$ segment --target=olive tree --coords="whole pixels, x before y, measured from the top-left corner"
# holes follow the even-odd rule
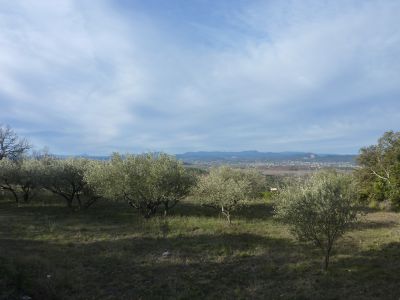
[[[223,167],[214,168],[210,170],[209,174],[202,176],[198,181],[196,186],[193,190],[194,197],[198,199],[202,205],[211,207],[219,210],[226,218],[229,223],[231,223],[231,213],[244,205],[251,194],[251,182],[244,176],[238,176],[238,171],[229,167],[221,166]]]
[[[12,130],[10,126],[6,125],[0,125],[0,160],[7,158],[11,160],[16,160],[20,158],[25,152],[31,148],[30,144],[28,143],[26,139],[18,137],[18,135]]]
[[[30,159],[23,159],[19,164],[19,173],[17,177],[17,183],[23,198],[24,202],[28,202],[36,196],[36,192],[40,186],[40,181],[39,181],[41,165],[38,160]]]
[[[331,252],[335,242],[356,222],[358,209],[353,200],[355,196],[351,178],[349,175],[340,174],[334,171],[323,171],[313,175],[305,181],[298,181],[284,188],[279,194],[275,208],[276,218],[289,226],[292,233],[301,241],[310,242],[321,249],[324,254],[324,270],[328,269]]]
[[[5,159],[0,160],[0,188],[5,191],[10,192],[13,196],[18,206],[19,203],[18,188],[18,187],[17,183],[19,174],[19,165],[7,158]]]
[[[249,184],[249,192],[248,197],[251,198],[255,198],[262,197],[263,193],[267,190],[267,186],[266,177],[260,172],[254,168],[251,168],[247,169],[231,169],[231,174],[237,178],[237,180],[247,180]]]
[[[100,198],[88,184],[85,178],[85,174],[91,165],[96,164],[96,162],[85,159],[77,158],[71,158],[63,160],[51,158],[48,158],[42,161],[41,184],[44,188],[65,199],[68,207],[72,209],[74,201],[76,200],[79,208],[88,208]]]
[[[92,167],[86,177],[90,185],[99,193],[105,197],[119,201],[124,201],[139,211],[145,218],[149,218],[156,213],[160,205],[164,205],[164,215],[180,201],[184,197],[188,194],[194,181],[193,176],[186,171],[182,164],[173,157],[162,153],[150,153],[138,155],[127,155],[123,157],[117,153],[112,156],[110,161]]]
[[[189,194],[196,181],[196,177],[189,171],[185,169],[181,162],[170,156],[163,154],[158,157],[159,171],[158,175],[159,179],[160,198],[164,208],[164,215],[167,215],[169,210],[176,206],[177,203],[184,198]]]
[[[38,186],[39,166],[39,162],[35,160],[29,159],[25,159],[17,161],[12,161],[7,158],[0,161],[0,187],[4,190],[8,191],[13,195],[18,205],[21,194],[24,202],[28,202],[35,196],[35,192]]]

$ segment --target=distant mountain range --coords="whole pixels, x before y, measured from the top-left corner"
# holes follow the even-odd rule
[[[348,163],[355,163],[357,155],[322,154],[317,154],[309,152],[261,152],[253,150],[251,151],[228,152],[218,151],[208,151],[188,152],[181,154],[175,154],[176,158],[185,162],[191,163],[196,162],[227,162],[225,163],[234,162],[278,162],[289,161],[306,162],[304,161],[315,162],[335,163],[339,162]],[[106,160],[110,158],[110,156],[98,156],[84,154],[80,155],[76,155],[73,157],[82,157],[90,159],[102,160]],[[56,155],[60,158],[66,158],[66,155]]]
[[[300,161],[323,162],[342,162],[355,163],[357,155],[320,154],[318,154],[307,152],[270,152],[248,151],[233,152],[207,151],[200,151],[198,152],[188,152],[176,155],[177,158],[186,162],[195,162],[193,161],[202,162],[222,161],[229,162],[251,162],[268,161],[272,162],[287,161]]]

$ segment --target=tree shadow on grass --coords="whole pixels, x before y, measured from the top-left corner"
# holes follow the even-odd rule
[[[266,220],[271,218],[273,214],[273,208],[272,204],[268,203],[263,203],[255,202],[244,206],[232,213],[232,219],[255,220]],[[169,212],[169,215],[174,216],[183,216],[187,217],[191,216],[200,217],[215,217],[219,215],[219,210],[214,208],[203,206],[194,202],[182,201],[175,208]]]
[[[374,229],[378,229],[391,228],[396,226],[400,224],[398,223],[390,220],[386,221],[375,221],[367,220],[369,221],[365,221],[357,223],[354,227],[354,230],[361,230]]]
[[[250,234],[223,234],[219,235],[201,235],[186,237],[158,238],[139,238],[97,242],[85,244],[60,244],[27,240],[0,239],[1,246],[0,259],[7,258],[12,267],[8,271],[8,278],[3,278],[3,287],[8,287],[10,296],[24,293],[36,299],[58,298],[63,299],[103,299],[107,298],[150,299],[184,298],[188,296],[202,297],[221,292],[229,296],[229,286],[246,285],[247,278],[256,276],[257,268],[264,268],[262,262],[269,262],[271,270],[278,270],[283,261],[290,257],[289,253],[294,246],[286,240],[267,238]],[[258,248],[262,248],[264,254],[256,256],[250,254]],[[0,267],[7,269],[4,262],[0,261]],[[164,251],[169,251],[168,255],[163,256]]]
[[[120,224],[125,224],[138,219],[143,219],[139,216],[136,216],[136,211],[126,203],[120,203],[103,200],[101,200],[92,207],[78,211],[74,211],[65,207],[62,202],[57,202],[53,205],[45,205],[43,206],[37,203],[33,203],[25,204],[20,207],[16,207],[13,203],[7,202],[0,203],[0,209],[2,209],[2,216],[7,216],[15,218],[22,217],[32,218],[31,219],[33,225],[36,221],[40,223],[47,218],[53,219],[60,223],[68,221],[73,222],[78,222],[87,225],[94,223],[100,223],[105,225]]]
[[[90,243],[81,243],[59,244],[26,240],[0,240],[1,248],[0,257],[13,260],[13,264],[17,265],[17,274],[3,280],[9,288],[14,288],[14,295],[22,292],[31,296],[35,299],[154,299],[289,299],[398,299],[400,292],[399,280],[400,268],[400,243],[388,244],[379,249],[353,253],[354,255],[333,260],[329,273],[320,272],[320,258],[318,254],[284,239],[273,239],[251,234],[221,234],[158,238],[141,238],[101,241]]]
[[[157,238],[146,237],[118,239],[109,238],[105,241],[57,243],[17,239],[0,239],[0,299],[19,299],[21,293],[30,295],[35,299],[113,299],[117,298],[134,299],[274,299],[398,299],[400,294],[400,256],[400,243],[393,243],[374,250],[359,252],[355,245],[343,248],[333,258],[328,274],[320,271],[321,254],[306,246],[297,245],[286,239],[276,239],[247,233],[229,234],[198,234],[194,231],[191,236],[168,236]],[[31,215],[45,217],[50,215],[61,220],[76,218],[83,228],[89,224],[116,224],[110,231],[119,234],[127,219],[144,220],[139,216],[126,215],[132,210],[123,203],[106,203],[81,214],[70,214],[65,207],[32,207],[24,209],[11,208],[7,214],[14,215],[15,220]],[[206,212],[193,205],[183,210],[184,215],[194,213],[203,216],[208,213],[215,217],[215,211]],[[250,218],[254,212],[249,208],[242,218]],[[170,255],[162,256],[167,250]],[[176,212],[181,212],[178,206]]]
[[[54,201],[53,205],[40,205],[40,203],[35,203],[25,204],[20,207],[11,202],[0,202],[0,209],[2,209],[2,215],[14,216],[23,216],[32,218],[33,223],[36,221],[40,223],[44,219],[49,218],[54,219],[58,222],[78,221],[84,225],[96,224],[111,225],[138,223],[143,221],[143,216],[139,215],[136,210],[126,203],[114,202],[102,199],[92,207],[79,211],[72,211],[66,207],[62,201]],[[169,216],[190,217],[210,217],[214,218],[219,216],[219,210],[188,201],[181,201],[172,209],[168,213]],[[269,203],[254,202],[240,208],[232,214],[232,219],[251,220],[267,220],[271,218],[273,214],[273,205]],[[160,205],[156,216],[163,216],[163,207]]]
[[[355,253],[347,257],[335,260],[331,267],[330,273],[319,280],[319,285],[329,294],[337,295],[338,298],[349,299],[394,299],[398,300],[400,296],[400,242],[392,242],[379,248]]]
[[[272,204],[270,203],[250,203],[249,205],[245,206],[239,210],[238,210],[236,214],[238,218],[242,219],[251,220],[265,220],[270,219],[273,215],[274,209]]]

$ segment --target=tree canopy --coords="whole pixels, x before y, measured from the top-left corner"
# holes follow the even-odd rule
[[[389,202],[390,205],[399,208],[400,206],[400,132],[387,131],[379,140],[377,144],[362,148],[361,147],[358,163],[361,168],[356,171],[356,176],[358,180],[359,191],[361,199],[371,203],[378,203]]]
[[[177,204],[179,200],[186,196],[194,183],[194,177],[190,173],[186,171],[182,164],[173,157],[163,153],[150,153],[138,155],[127,155],[123,157],[116,153],[109,162],[93,166],[87,174],[87,180],[97,191],[105,197],[120,201],[125,201],[135,208],[146,218],[148,218],[155,214],[160,205],[164,205],[164,212],[166,212]]]
[[[223,166],[224,167],[212,168],[208,174],[203,176],[199,179],[198,183],[193,192],[194,195],[203,205],[212,207],[219,210],[226,218],[229,223],[231,223],[231,214],[240,207],[245,204],[247,199],[254,195],[252,188],[252,183],[249,179],[246,173],[229,167]]]
[[[324,263],[325,270],[328,269],[330,255],[334,244],[337,239],[345,233],[356,220],[358,211],[357,207],[354,203],[355,195],[350,175],[340,174],[334,171],[324,171],[315,174],[305,181],[299,181],[288,186],[281,191],[278,197],[275,208],[276,218],[282,222],[289,225],[291,231],[300,241],[311,242],[322,250],[325,258]]]
[[[79,158],[71,158],[63,160],[50,158],[42,159],[42,168],[40,174],[41,185],[48,190],[57,195],[62,197],[66,202],[68,207],[72,209],[74,201],[76,201],[79,209],[88,207],[94,203],[99,197],[95,192],[88,184],[85,177],[85,174],[90,166],[98,164],[100,162]]]

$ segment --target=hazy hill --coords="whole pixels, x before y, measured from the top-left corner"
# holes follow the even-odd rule
[[[213,161],[246,161],[250,162],[259,161],[299,161],[332,162],[345,162],[354,163],[355,161],[356,155],[321,154],[317,154],[308,152],[270,152],[248,151],[233,152],[207,151],[200,151],[198,152],[188,152],[176,155],[177,158],[187,162],[196,161],[202,161],[206,162]]]
[[[355,163],[356,155],[323,154],[317,154],[309,152],[261,152],[254,150],[249,151],[230,152],[216,151],[208,151],[188,152],[181,154],[176,154],[177,159],[179,159],[185,162],[226,162],[226,163],[233,162],[272,162],[295,161],[321,162],[334,163],[338,162],[349,163]],[[110,158],[110,156],[97,156],[85,154],[80,155],[74,155],[70,156],[64,155],[56,155],[57,158],[78,157],[100,160],[106,160]]]

